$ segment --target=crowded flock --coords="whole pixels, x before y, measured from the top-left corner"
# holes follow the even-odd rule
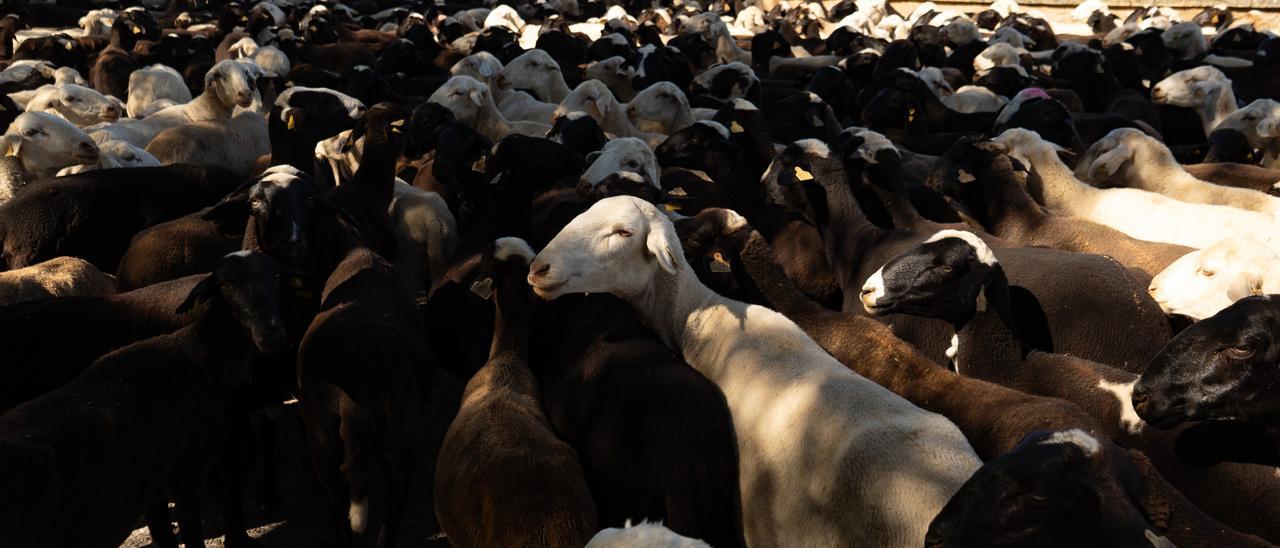
[[[1280,168],[1280,16],[1241,9],[1112,8],[1097,0],[1047,14],[1009,0],[974,9],[881,0],[310,0],[18,1],[0,9],[0,547],[387,546],[656,548],[813,547],[960,548],[999,547],[1232,548],[1280,545]]]

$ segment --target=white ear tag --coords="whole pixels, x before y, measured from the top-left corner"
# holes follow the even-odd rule
[[[689,194],[681,187],[677,187],[668,192],[669,195],[679,197],[684,197]]]
[[[730,128],[731,133],[742,133],[746,130],[736,121],[731,121]]]
[[[987,299],[985,295],[985,286],[982,286],[976,300],[976,310],[979,312],[983,312],[987,311]]]
[[[487,301],[492,295],[493,278],[486,277],[473,283],[470,288],[470,291],[474,294]]]
[[[487,164],[486,160],[486,156],[482,154],[471,166],[471,170],[482,174],[486,172]]]
[[[958,179],[960,183],[968,183],[976,180],[976,177],[966,171],[962,169],[958,171]]]

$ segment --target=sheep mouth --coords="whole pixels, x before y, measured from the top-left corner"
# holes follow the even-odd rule
[[[99,158],[99,153],[95,153],[97,152],[91,154],[81,153],[74,154],[73,157],[76,161],[83,163],[91,163],[96,162]]]
[[[549,300],[553,299],[559,294],[559,290],[569,283],[569,279],[559,281],[547,284],[531,284],[535,293],[540,297]]]

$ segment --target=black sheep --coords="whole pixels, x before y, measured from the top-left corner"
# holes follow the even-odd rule
[[[182,538],[189,547],[203,544],[201,513],[209,464],[224,434],[223,405],[231,389],[243,380],[252,350],[277,351],[286,339],[276,304],[276,266],[269,258],[252,252],[229,255],[215,272],[197,284],[177,310],[193,310],[197,321],[175,332],[138,342],[102,357],[72,383],[14,409],[0,417],[0,460],[7,487],[0,496],[0,544],[7,546],[115,546],[124,540],[159,492],[169,495],[178,507]],[[146,512],[159,542],[174,542],[165,512]]]

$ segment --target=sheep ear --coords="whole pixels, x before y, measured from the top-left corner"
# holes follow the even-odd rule
[[[594,151],[587,154],[585,158],[585,162],[588,166],[592,164],[602,155],[602,151]]]
[[[1260,137],[1274,137],[1280,135],[1277,129],[1280,125],[1280,116],[1268,116],[1259,121],[1256,127],[1256,131]]]
[[[603,96],[596,98],[595,103],[597,108],[602,116],[608,116],[610,111],[610,106],[609,96]]]
[[[0,147],[4,149],[4,155],[7,157],[12,157],[20,155],[20,149],[23,141],[19,135],[5,135],[1,138]]]
[[[183,303],[179,305],[175,312],[179,314],[183,314],[192,310],[196,304],[206,301],[214,296],[217,291],[218,285],[218,274],[215,272],[208,275],[194,286]]]
[[[648,216],[650,225],[646,245],[648,250],[656,259],[661,267],[669,273],[675,273],[677,269],[676,258],[671,243],[678,240],[671,222],[664,222],[657,219],[662,213],[655,211]]]
[[[477,89],[470,92],[469,94],[470,100],[478,106],[483,106],[484,91],[480,89]]]
[[[1258,273],[1244,273],[1233,280],[1227,290],[1227,298],[1233,302],[1247,297],[1267,294],[1262,276]]]
[[[1114,175],[1131,157],[1130,151],[1123,145],[1119,145],[1103,154],[1098,157],[1091,165],[1089,169],[1090,175],[1095,178],[1105,178]]]

